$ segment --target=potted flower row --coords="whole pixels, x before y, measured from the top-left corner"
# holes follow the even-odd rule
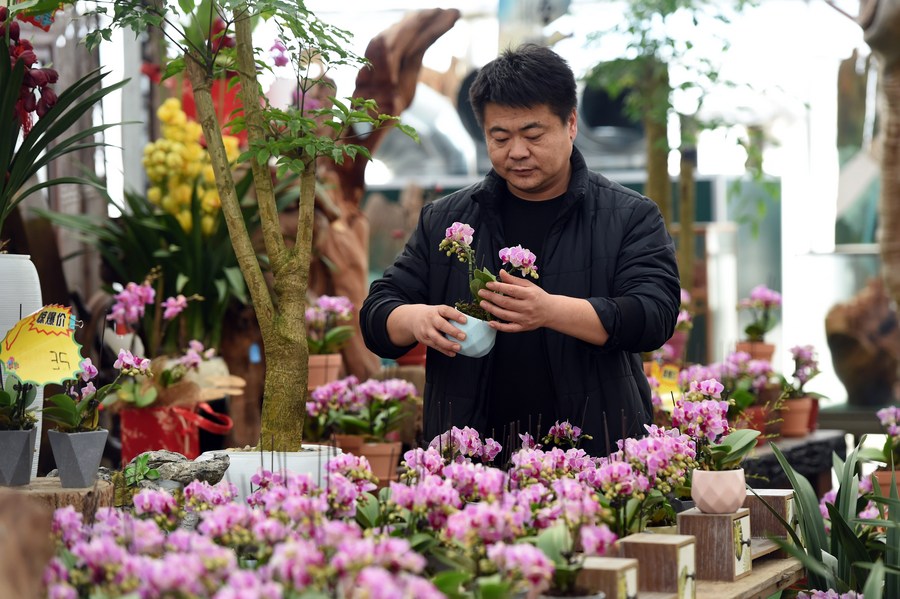
[[[396,479],[396,469],[401,457],[401,444],[397,432],[415,417],[418,393],[413,383],[400,379],[377,380],[372,378],[361,383],[354,375],[319,386],[313,390],[306,405],[307,414],[305,439],[313,441],[332,441],[344,451],[367,458],[377,478],[384,483]]]

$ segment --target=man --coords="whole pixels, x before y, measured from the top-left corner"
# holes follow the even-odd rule
[[[493,169],[482,181],[423,207],[417,228],[399,258],[372,287],[359,315],[367,347],[383,357],[399,357],[418,341],[429,347],[424,395],[426,441],[453,426],[470,426],[510,448],[518,443],[515,433],[527,432],[540,439],[556,420],[568,420],[594,438],[581,446],[594,455],[606,455],[620,438],[642,435],[651,418],[650,392],[637,352],[656,350],[672,335],[680,304],[680,286],[673,244],[655,203],[588,170],[573,142],[577,132],[575,78],[566,61],[547,48],[529,44],[505,53],[481,69],[470,89],[470,101],[484,132]],[[447,228],[456,221],[473,226],[476,263],[498,273],[500,248],[520,244],[536,254],[540,278],[533,282],[501,271],[499,280],[480,293],[483,307],[496,318],[489,325],[498,331],[495,347],[485,358],[475,359],[456,355],[461,346],[444,334],[463,340],[464,334],[453,325],[467,318],[451,305],[468,297],[467,269],[458,259],[437,250]]]

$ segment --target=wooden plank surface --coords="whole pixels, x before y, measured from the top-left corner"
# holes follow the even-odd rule
[[[773,594],[788,587],[804,576],[805,571],[798,560],[791,558],[789,559],[765,559],[754,562],[752,572],[746,577],[734,582],[712,581],[698,581],[696,599],[767,599]]]

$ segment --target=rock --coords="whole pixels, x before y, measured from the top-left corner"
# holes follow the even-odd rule
[[[149,457],[147,466],[158,471],[160,480],[173,480],[185,485],[195,480],[199,480],[214,484],[222,480],[230,462],[228,456],[224,453],[218,453],[209,459],[197,461],[191,461],[181,454],[163,450],[146,453]],[[131,463],[135,462],[140,456],[136,456]]]

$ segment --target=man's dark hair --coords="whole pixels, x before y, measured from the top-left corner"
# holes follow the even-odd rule
[[[544,104],[565,123],[577,104],[576,84],[573,72],[565,60],[549,48],[533,44],[525,44],[514,50],[509,49],[481,69],[469,89],[469,100],[479,125],[483,124],[484,110],[488,102],[508,107],[529,108]]]

